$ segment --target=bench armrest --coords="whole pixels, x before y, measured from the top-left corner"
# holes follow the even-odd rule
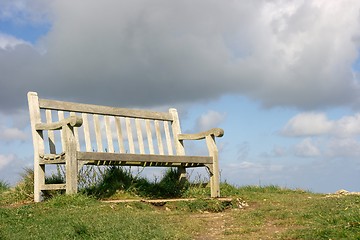
[[[35,129],[38,130],[58,130],[62,128],[67,125],[69,125],[72,127],[79,127],[82,125],[83,121],[81,117],[77,116],[71,116],[69,117],[64,119],[60,121],[51,123],[39,123],[35,125]]]
[[[202,132],[193,134],[179,134],[178,137],[179,140],[200,140],[206,138],[206,136],[222,137],[224,134],[224,130],[220,128],[214,128],[207,131]]]

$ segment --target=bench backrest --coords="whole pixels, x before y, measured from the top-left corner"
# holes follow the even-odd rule
[[[184,149],[181,143],[176,136],[181,133],[180,125],[178,115],[176,109],[169,109],[169,112],[160,112],[111,107],[77,103],[43,99],[39,99],[37,93],[31,92],[28,95],[29,102],[32,107],[30,114],[32,125],[39,123],[49,123],[59,121],[67,117],[74,115],[82,117],[83,123],[81,127],[74,129],[78,151],[95,152],[112,152],[125,153],[148,154],[171,155],[184,155]],[[57,131],[45,131],[41,137],[45,143],[45,153],[59,153],[63,149],[55,149],[63,142],[62,134]]]

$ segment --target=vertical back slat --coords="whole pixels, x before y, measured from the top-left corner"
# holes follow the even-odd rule
[[[100,124],[99,115],[95,114],[94,113],[93,118],[94,122],[95,134],[97,146],[97,152],[103,152],[103,148],[101,132],[101,128]]]
[[[50,153],[55,154],[56,152],[55,142],[55,138],[54,131],[50,130],[48,131],[48,135],[49,147]],[[46,121],[47,123],[51,123],[52,121],[52,115],[51,110],[47,109],[45,111]]]
[[[91,152],[93,150],[92,148],[90,132],[89,127],[88,115],[86,113],[82,113],[83,122],[83,126],[85,142],[85,147],[87,152]]]
[[[148,120],[145,120],[146,126],[146,131],[148,143],[149,151],[150,154],[154,154],[154,147],[152,139],[152,133],[151,129],[150,120],[146,119]]]
[[[143,140],[142,129],[140,119],[135,119],[135,122],[137,134],[138,141],[140,153],[143,154],[145,153],[144,144]]]
[[[105,125],[106,135],[108,146],[108,152],[114,153],[114,148],[112,134],[110,122],[110,117],[108,116],[103,117],[105,118]]]
[[[80,147],[79,136],[78,128],[76,127],[72,130],[74,130],[75,139],[76,141],[76,145],[77,151],[80,151]],[[75,112],[70,112],[70,116],[76,116]]]
[[[62,147],[62,151],[64,151],[65,143],[64,135],[63,131],[65,130],[61,130],[60,132]],[[64,112],[62,111],[58,111],[58,120],[60,121],[64,119]]]
[[[119,152],[121,153],[125,153],[125,151],[123,137],[122,131],[120,118],[119,117],[115,117],[115,123],[117,135],[118,144],[119,148]]]
[[[126,117],[125,120],[126,127],[127,131],[128,140],[129,148],[130,153],[135,153],[135,150],[133,138],[132,130],[130,118]]]
[[[170,135],[169,124],[167,121],[163,121],[164,125],[164,128],[166,141],[168,153],[169,155],[173,155],[173,151],[171,137]]]
[[[170,110],[169,108],[169,113],[173,116],[173,120],[171,126],[172,124],[172,129],[174,141],[176,152],[177,155],[185,155],[185,151],[184,147],[183,142],[178,139],[178,134],[181,134],[181,129],[178,114],[176,109],[172,108]]]
[[[164,155],[164,150],[162,140],[160,125],[158,120],[156,120],[154,121],[155,125],[155,129],[157,140],[158,147],[159,153],[160,155]]]
[[[177,110],[173,108],[172,108],[168,110],[170,111],[169,112],[172,116],[172,123],[171,121],[172,130],[174,141],[176,151],[176,155],[185,155],[185,149],[182,141],[178,139],[178,134],[181,134],[181,130],[180,123],[178,115]],[[178,170],[180,174],[180,178],[179,176],[180,181],[182,181],[186,179],[187,177],[186,169],[183,165],[182,167],[178,167]]]

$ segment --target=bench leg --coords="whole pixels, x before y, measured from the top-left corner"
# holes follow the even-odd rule
[[[210,176],[211,195],[212,198],[215,198],[220,197],[220,180],[218,168],[216,171],[216,167],[213,168],[213,172]]]
[[[41,202],[43,197],[42,195],[42,191],[41,189],[44,184],[45,186],[45,165],[36,164],[34,167],[34,202]],[[37,162],[39,161],[34,161]]]
[[[66,153],[65,157],[66,163],[66,194],[73,194],[77,193],[78,187],[78,178],[77,180],[78,172],[78,163],[76,157],[76,144],[74,136],[73,129],[68,126],[64,127],[64,131],[66,138],[65,149]]]
[[[184,167],[178,167],[178,170],[180,174],[179,179],[179,180],[181,183],[185,183],[185,182],[187,179],[186,168]]]
[[[213,157],[213,163],[211,167],[209,167],[210,173],[211,197],[214,197],[212,198],[220,197],[220,181],[219,170],[218,155],[218,151],[215,142],[215,137],[213,136],[206,136],[206,141],[209,152],[209,155]]]
[[[77,193],[77,188],[78,183],[77,176],[78,170],[77,166],[76,159],[68,159],[70,160],[66,161],[66,194],[73,194]]]

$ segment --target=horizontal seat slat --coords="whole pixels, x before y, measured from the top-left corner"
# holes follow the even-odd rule
[[[66,111],[73,112],[85,113],[105,115],[124,117],[138,118],[147,119],[155,119],[159,120],[172,121],[173,119],[171,114],[164,112],[157,112],[144,110],[134,109],[118,108],[106,106],[101,106],[97,105],[68,102],[53,100],[43,99],[39,99],[39,107],[42,109],[46,109]]]
[[[106,161],[95,160],[91,161],[86,161],[85,165],[107,166],[128,166],[147,167],[182,167],[187,168],[204,167],[205,165],[206,164],[198,163],[188,163],[184,164],[180,163],[174,163],[154,162],[144,162],[114,161]]]
[[[77,159],[80,161],[115,161],[134,162],[149,163],[147,162],[160,163],[174,163],[187,164],[185,163],[194,164],[213,164],[212,157],[204,156],[185,156],[163,155],[146,154],[112,153],[90,152],[77,152]]]
[[[44,184],[46,185],[42,185],[41,188],[43,190],[62,190],[66,189],[66,184]]]

